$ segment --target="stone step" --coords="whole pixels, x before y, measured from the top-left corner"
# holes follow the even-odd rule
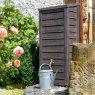
[[[49,90],[41,90],[39,86],[40,85],[33,85],[35,86],[30,86],[25,89],[24,91],[24,95],[69,95],[69,92],[67,87],[63,87],[55,86],[51,89]]]

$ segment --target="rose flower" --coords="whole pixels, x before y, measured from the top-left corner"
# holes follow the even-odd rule
[[[10,29],[13,33],[14,34],[18,34],[19,31],[18,30],[16,27],[12,26]]]
[[[2,26],[0,26],[0,38],[6,38],[7,36],[7,30]]]
[[[10,60],[6,65],[7,68],[10,68],[12,66],[12,62]]]
[[[16,57],[20,57],[24,52],[23,48],[19,46],[16,47],[16,49],[15,47],[13,52]]]
[[[16,59],[14,62],[14,66],[17,68],[20,67],[20,60]]]

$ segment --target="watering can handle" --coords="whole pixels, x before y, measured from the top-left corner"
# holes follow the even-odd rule
[[[52,69],[51,65],[47,64],[48,63],[45,63],[41,64],[41,65],[39,69],[39,72],[41,70],[42,66],[46,65],[49,66],[50,69],[52,70]]]

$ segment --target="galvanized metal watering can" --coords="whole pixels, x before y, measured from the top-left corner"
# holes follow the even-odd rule
[[[40,89],[45,90],[52,89],[53,85],[54,87],[54,82],[57,72],[54,74],[53,75],[53,71],[51,65],[46,63],[44,63],[40,66],[39,71],[39,77]],[[50,68],[47,70],[42,70],[42,67],[45,66],[46,65]]]

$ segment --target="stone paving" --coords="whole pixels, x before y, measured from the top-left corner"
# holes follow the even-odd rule
[[[61,87],[55,86],[51,89],[49,90],[41,90],[39,86],[40,85],[35,85],[33,86],[27,87],[24,91],[24,95],[69,95],[68,90],[69,89],[65,87]]]

